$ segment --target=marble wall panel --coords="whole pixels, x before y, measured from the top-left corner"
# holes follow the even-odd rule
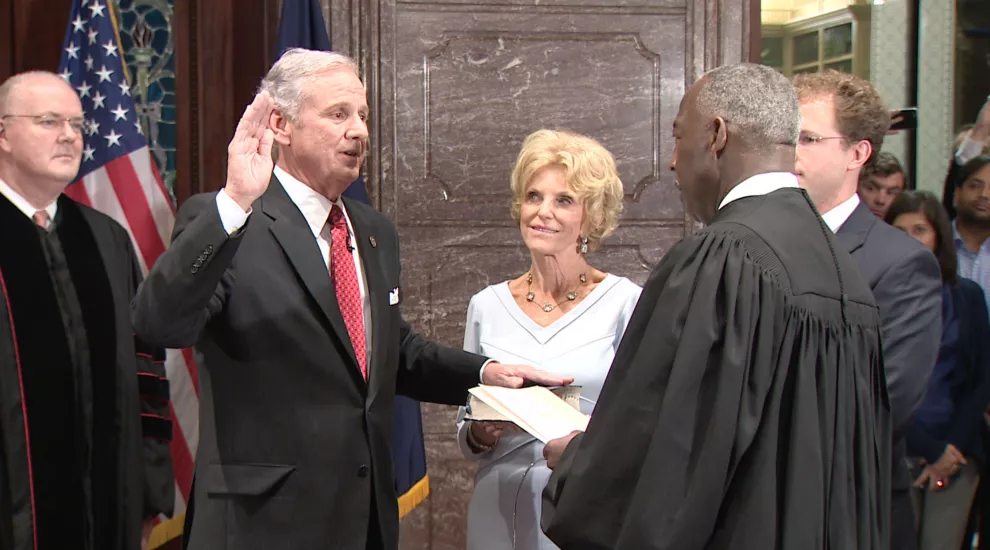
[[[425,336],[448,345],[461,346],[468,300],[486,286],[517,276],[528,268],[529,257],[510,213],[509,176],[523,138],[542,127],[571,129],[594,137],[614,153],[626,191],[625,213],[618,232],[588,259],[597,267],[644,283],[652,267],[673,244],[696,227],[686,219],[668,164],[673,147],[670,130],[685,88],[708,68],[748,58],[752,10],[749,0],[607,0],[455,0],[355,2],[331,0],[333,40],[349,24],[352,49],[364,68],[372,111],[372,155],[368,167],[369,184],[379,207],[397,223],[403,249],[403,314]],[[401,523],[401,548],[408,550],[464,549],[466,516],[476,467],[461,456],[454,440],[456,408],[424,404],[422,411],[432,496]]]
[[[627,194],[630,218],[657,220],[684,218],[667,166],[672,144],[667,138],[684,85],[684,43],[683,16],[614,17],[615,31],[601,32],[591,19],[568,15],[542,17],[532,30],[499,31],[494,28],[518,28],[512,16],[447,16],[439,26],[413,12],[397,26],[397,42],[418,46],[398,49],[396,59],[395,149],[389,160],[398,186],[382,191],[391,204],[399,224],[420,224],[426,221],[505,223],[509,174],[523,137],[541,127],[568,128],[595,137],[615,154]]]

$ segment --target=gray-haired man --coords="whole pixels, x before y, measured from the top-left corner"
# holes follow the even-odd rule
[[[674,124],[675,151],[671,162],[687,212],[709,226],[678,243],[657,266],[646,285],[620,345],[586,434],[549,442],[544,453],[555,471],[544,494],[543,528],[562,549],[703,549],[764,550],[809,548],[880,549],[886,541],[890,437],[876,307],[869,288],[821,220],[793,173],[800,120],[796,93],[786,78],[769,68],[744,63],[711,71],[687,91]]]
[[[525,380],[552,385],[573,381],[528,367],[487,363],[485,358],[425,341],[402,318],[399,307],[399,241],[391,221],[367,205],[340,196],[359,175],[368,139],[366,93],[353,61],[339,54],[295,49],[285,52],[262,82],[262,90],[242,116],[228,150],[227,184],[221,192],[193,196],[179,209],[172,246],[158,261],[133,302],[136,331],[150,341],[181,348],[195,344],[203,356],[201,376],[201,436],[197,459],[195,508],[189,549],[287,550],[325,548],[392,550],[398,546],[398,512],[389,446],[395,392],[421,400],[455,405],[465,403],[468,389],[479,383],[520,386]],[[271,160],[273,142],[279,145],[278,163]]]

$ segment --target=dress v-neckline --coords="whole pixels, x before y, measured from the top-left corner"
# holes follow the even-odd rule
[[[513,296],[509,288],[507,281],[495,286],[496,295],[513,319],[529,332],[536,339],[543,345],[581,315],[596,302],[600,299],[602,295],[617,284],[619,278],[611,274],[606,274],[605,278],[583,299],[573,308],[547,326],[542,326],[525,313]]]

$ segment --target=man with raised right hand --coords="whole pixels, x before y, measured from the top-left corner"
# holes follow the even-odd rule
[[[519,387],[526,381],[552,386],[572,381],[527,367],[498,364],[472,354],[431,343],[415,333],[401,316],[399,240],[392,222],[370,207],[340,195],[359,175],[368,140],[366,92],[353,61],[339,54],[296,49],[287,51],[264,78],[260,92],[244,113],[228,149],[228,177],[223,191],[191,197],[178,212],[172,246],[156,263],[133,304],[137,333],[152,342],[171,347],[196,346],[201,355],[201,436],[197,459],[195,510],[188,547],[193,550],[250,549],[310,550],[316,548],[397,549],[398,516],[390,447],[395,391],[422,401],[457,405],[465,403],[468,389],[480,383]],[[277,165],[272,159],[273,142],[280,149]]]

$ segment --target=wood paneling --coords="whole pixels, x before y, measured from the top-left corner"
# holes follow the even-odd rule
[[[13,56],[15,36],[13,32],[14,14],[14,2],[5,2],[0,8],[0,83],[13,73]]]
[[[253,97],[258,84],[273,60],[277,30],[278,6],[276,0],[177,0],[175,26],[177,35],[176,46],[178,81],[177,105],[179,122],[179,142],[176,193],[180,202],[192,194],[220,189],[225,182],[226,150],[240,116]]]
[[[57,71],[62,45],[67,27],[70,4],[64,0],[4,0],[0,6],[0,82],[13,74],[30,70],[38,70]]]
[[[177,134],[175,195],[179,205],[194,192],[194,183],[199,181],[199,142],[197,101],[198,71],[198,57],[195,53],[198,47],[198,37],[195,31],[198,25],[192,0],[177,0],[174,5],[173,31],[175,35],[176,99]]]
[[[196,126],[199,133],[199,171],[193,193],[222,188],[225,173],[227,144],[232,136],[236,124],[234,100],[236,92],[233,86],[234,80],[234,35],[233,15],[235,0],[193,0],[197,9],[196,44],[197,49]]]
[[[60,60],[61,50],[68,22],[70,3],[63,0],[13,0],[13,30],[14,38],[12,71],[16,73],[31,70],[41,70],[56,71]]]

